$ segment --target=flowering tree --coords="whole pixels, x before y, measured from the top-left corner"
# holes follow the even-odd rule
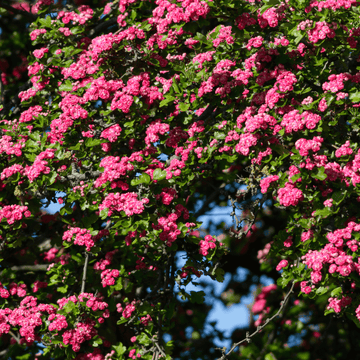
[[[360,75],[358,41],[360,34],[360,14],[356,0],[261,0],[166,0],[62,1],[43,0],[14,4],[0,0],[1,53],[0,192],[0,297],[0,355],[13,359],[199,359],[279,359],[342,358],[358,349],[357,329],[360,325],[360,277],[359,244],[360,161],[359,138]],[[208,277],[222,283],[226,272],[233,277],[220,299],[227,305],[237,302],[257,284],[248,333],[240,329],[231,334],[232,347],[217,350],[213,339],[224,336],[205,322],[210,306],[204,304],[204,291],[191,291],[185,286]],[[231,204],[234,226],[227,230],[222,224],[202,230],[198,217],[214,207]],[[262,288],[259,278],[264,272],[278,283]],[[247,278],[240,281],[235,275],[239,266],[248,269]],[[58,203],[62,208],[54,214],[45,212],[50,203]],[[186,259],[179,267],[179,257]]]

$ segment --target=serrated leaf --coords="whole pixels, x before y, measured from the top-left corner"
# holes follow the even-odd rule
[[[161,101],[159,106],[162,107],[175,100],[175,97],[174,97],[170,95],[166,96],[164,100]]]

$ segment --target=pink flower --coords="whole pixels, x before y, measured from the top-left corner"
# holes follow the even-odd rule
[[[281,260],[277,266],[276,265],[276,270],[279,271],[283,268],[287,266],[288,266],[288,261],[286,260]]]

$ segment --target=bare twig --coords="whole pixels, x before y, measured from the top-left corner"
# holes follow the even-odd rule
[[[224,360],[240,345],[245,342],[251,343],[251,338],[257,334],[268,324],[277,317],[281,315],[282,312],[285,307],[290,296],[292,294],[295,283],[293,280],[291,287],[289,291],[282,302],[280,307],[276,314],[271,317],[271,318],[267,319],[263,325],[257,327],[257,330],[252,333],[253,334],[246,333],[246,338],[234,344],[233,345],[230,350],[226,353],[226,349],[223,349],[223,353],[221,357],[217,360]]]
[[[11,331],[7,332],[13,337],[11,338],[14,338],[18,344],[20,344],[20,340],[19,337],[18,337]]]
[[[89,263],[89,253],[87,252],[85,252],[85,261],[83,271],[82,283],[81,288],[81,293],[84,293],[85,289],[86,279],[88,263]]]

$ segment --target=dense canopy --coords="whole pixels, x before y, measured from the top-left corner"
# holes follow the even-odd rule
[[[18,2],[0,1],[0,355],[6,359],[147,359],[342,359],[359,351],[360,287],[360,151],[359,147],[360,93],[360,13],[357,0],[167,0],[61,1],[45,0]],[[254,295],[248,329],[236,329],[228,339],[207,318],[217,296],[205,279],[221,282],[228,279],[219,300],[229,307],[250,293]],[[214,218],[208,227],[202,226],[199,217],[230,205],[231,228]],[[260,279],[264,274],[275,282],[265,287]],[[219,350],[216,344],[229,339],[232,345]],[[237,276],[239,268],[243,269],[244,278]]]

